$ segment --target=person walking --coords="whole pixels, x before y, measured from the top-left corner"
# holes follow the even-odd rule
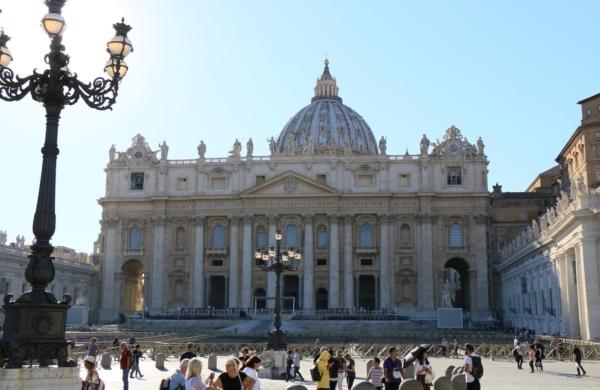
[[[132,352],[133,363],[131,372],[130,373],[130,378],[133,378],[135,374],[137,379],[142,378],[143,376],[140,370],[140,358],[142,357],[143,353],[139,344],[137,344]]]
[[[112,343],[112,346],[115,347],[119,347],[120,343],[118,336],[117,338],[116,336]]]
[[[184,359],[180,361],[179,368],[175,372],[170,378],[168,390],[185,390],[186,384],[186,376],[189,363],[190,359]]]
[[[538,371],[539,372],[543,372],[543,354],[542,347],[541,349],[539,342],[538,344],[537,342],[533,344],[535,350],[536,356],[535,366]]]
[[[427,358],[427,353],[425,350],[420,356],[420,357],[416,359],[415,364],[415,378],[422,383],[424,390],[430,390],[433,380],[432,376],[433,374],[431,366]]]
[[[251,389],[255,381],[245,373],[239,371],[239,361],[236,359],[230,359],[225,364],[225,369],[226,371],[218,376],[214,384],[214,388],[219,388],[223,390],[240,390]]]
[[[522,369],[523,358],[522,355],[521,347],[517,337],[515,335],[515,338],[513,342],[513,350],[512,352],[514,357],[517,364],[517,369]]]
[[[337,386],[338,390],[343,390],[344,375],[346,371],[346,362],[342,354],[342,350],[338,349],[337,351],[336,349],[336,355],[335,359],[336,359],[338,364],[337,373]]]
[[[391,347],[388,352],[389,352],[389,357],[384,360],[383,366],[385,382],[385,390],[398,390],[402,379],[401,374],[403,367],[402,361],[398,357],[398,352],[395,347]]]
[[[241,349],[241,354],[239,358],[239,359],[242,365],[242,369],[245,368],[245,362],[250,358],[249,353],[249,349],[245,347]]]
[[[470,344],[465,344],[465,354],[463,372],[464,370],[465,380],[467,385],[466,390],[480,390],[480,383],[478,378],[473,375],[474,367],[473,359],[474,357],[474,347]]]
[[[354,361],[349,353],[347,353],[344,357],[346,364],[346,380],[348,388],[348,390],[351,390],[355,379],[356,378],[355,361]]]
[[[377,356],[373,360],[373,365],[368,373],[367,379],[370,380],[377,390],[383,390],[383,385],[382,381],[384,377],[384,371],[380,364],[380,360]]]
[[[330,390],[330,379],[328,367],[328,363],[331,356],[325,348],[319,355],[317,359],[317,369],[319,372],[321,379],[317,383],[317,390]]]
[[[97,339],[94,337],[92,337],[88,346],[88,356],[98,357],[97,356],[98,350]]]
[[[529,344],[529,349],[528,353],[529,359],[529,365],[531,370],[530,373],[535,373],[534,368],[536,361],[536,353],[535,348],[533,344],[531,344],[530,346]]]
[[[338,373],[340,366],[340,362],[336,356],[334,356],[334,352],[330,349],[328,352],[329,356],[330,356],[327,363],[327,367],[329,375],[329,390],[336,390],[338,383]]]
[[[257,371],[261,364],[261,359],[255,355],[251,357],[246,361],[246,366],[242,372],[244,373],[254,381],[251,390],[261,390],[260,380],[259,380]]]
[[[84,366],[87,371],[85,379],[82,380],[82,390],[97,390],[100,386],[101,382],[102,382],[96,369],[95,368],[96,357],[91,355],[86,357],[84,360]]]
[[[188,342],[186,345],[186,351],[180,355],[180,361],[182,361],[184,359],[188,359],[190,360],[197,357],[197,356],[193,351],[194,345],[192,342]]]
[[[457,358],[459,357],[458,353],[459,343],[458,345],[458,341],[455,337],[454,341],[453,350],[453,357]]]
[[[120,346],[121,347],[120,364],[120,368],[122,371],[123,390],[128,390],[128,381],[129,377],[128,374],[132,367],[132,354],[128,347],[127,342],[122,342]]]
[[[287,352],[286,361],[286,381],[287,383],[290,379],[293,380],[291,373],[293,366],[293,355],[292,350],[288,350]]]
[[[293,359],[294,373],[293,377],[294,381],[296,379],[296,375],[299,375],[301,381],[304,382],[305,380],[302,375],[300,371],[300,364],[302,359],[302,355],[301,355],[299,350],[296,346],[294,349]]]
[[[582,373],[585,376],[587,374],[586,372],[581,365],[582,355],[582,353],[579,347],[575,344],[573,346],[572,352],[573,360],[576,362],[577,376],[581,376]]]
[[[442,353],[444,357],[447,357],[448,349],[448,342],[446,338],[443,338],[441,344]]]

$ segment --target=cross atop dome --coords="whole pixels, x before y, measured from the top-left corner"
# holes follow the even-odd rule
[[[324,70],[322,76],[317,80],[317,84],[315,87],[315,95],[312,99],[313,102],[317,100],[335,100],[342,101],[342,99],[338,96],[339,88],[337,87],[336,80],[331,74],[329,68],[329,60],[326,58],[324,62]]]

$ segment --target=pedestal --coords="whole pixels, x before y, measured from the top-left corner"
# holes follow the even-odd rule
[[[49,367],[39,367],[11,369],[4,369],[0,368],[0,390],[17,390],[40,389],[81,390],[80,368],[76,367],[61,367],[51,366]]]
[[[463,328],[463,308],[437,308],[437,328],[442,329]]]
[[[262,362],[262,368],[259,369],[258,375],[260,378],[279,379],[285,379],[286,371],[286,365],[287,351],[281,351],[267,350],[262,353],[260,357]]]

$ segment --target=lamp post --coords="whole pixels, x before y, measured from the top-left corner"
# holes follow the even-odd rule
[[[3,308],[5,312],[4,331],[0,344],[0,366],[7,360],[5,368],[20,368],[25,360],[36,360],[40,366],[47,366],[56,360],[59,366],[73,366],[73,362],[67,360],[67,346],[65,338],[66,319],[71,297],[66,294],[60,302],[46,287],[55,277],[52,253],[54,249],[50,242],[55,230],[55,201],[56,161],[59,151],[57,145],[58,127],[61,112],[66,105],[74,105],[81,98],[89,107],[100,110],[109,110],[116,101],[119,83],[128,70],[124,59],[133,49],[127,35],[131,28],[122,21],[113,25],[116,35],[106,44],[110,57],[104,68],[110,79],[98,77],[92,83],[83,83],[68,69],[69,59],[62,42],[65,21],[61,13],[66,0],[45,0],[49,12],[42,19],[42,26],[50,38],[50,51],[44,58],[49,68],[39,74],[35,69],[31,75],[24,77],[15,76],[8,66],[13,58],[7,47],[10,38],[0,29],[0,99],[7,101],[19,101],[29,93],[33,99],[43,104],[46,111],[46,125],[45,142],[42,149],[43,161],[36,209],[33,222],[34,239],[25,276],[32,288],[13,301],[12,293],[5,295]]]
[[[278,230],[275,235],[276,247],[270,247],[268,251],[260,248],[255,251],[255,257],[257,266],[262,270],[268,272],[274,272],[276,276],[276,282],[274,320],[274,328],[269,335],[268,349],[278,350],[286,350],[287,345],[285,340],[286,332],[280,329],[282,324],[281,317],[281,291],[280,280],[281,274],[285,271],[292,271],[297,269],[302,256],[298,249],[294,248],[281,248],[282,234]]]

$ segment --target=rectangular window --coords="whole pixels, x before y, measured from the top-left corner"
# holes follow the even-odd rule
[[[212,177],[211,180],[211,188],[214,189],[225,189],[227,185],[227,181],[226,177]]]
[[[141,173],[137,172],[135,173],[131,173],[130,178],[130,190],[139,191],[143,190],[144,188],[144,173]]]
[[[462,185],[462,179],[461,168],[459,167],[448,167],[447,170],[447,184],[450,185]]]
[[[523,276],[521,279],[522,294],[527,294],[527,281],[526,277]]]
[[[266,181],[266,177],[263,175],[257,175],[256,178],[256,183],[254,184],[258,185],[262,184]]]
[[[362,258],[364,259],[360,259],[360,262],[361,266],[372,266],[373,264],[373,259],[369,258]]]
[[[360,174],[362,175],[357,175],[357,185],[361,187],[373,186],[374,182],[374,178],[373,175],[367,174]]]
[[[179,177],[178,179],[177,177],[176,189],[179,191],[184,191],[188,189],[188,181],[187,177]]]
[[[224,263],[222,259],[218,259],[220,260],[212,260],[211,263],[212,266],[220,267],[223,266],[223,262]]]
[[[325,185],[327,180],[327,175],[323,174],[317,174],[316,179],[316,181],[320,183],[321,184]]]
[[[399,175],[399,179],[398,186],[401,187],[409,187],[410,185],[410,175],[408,174],[401,174]]]
[[[319,258],[316,261],[316,265],[319,266],[327,266],[327,259]]]

